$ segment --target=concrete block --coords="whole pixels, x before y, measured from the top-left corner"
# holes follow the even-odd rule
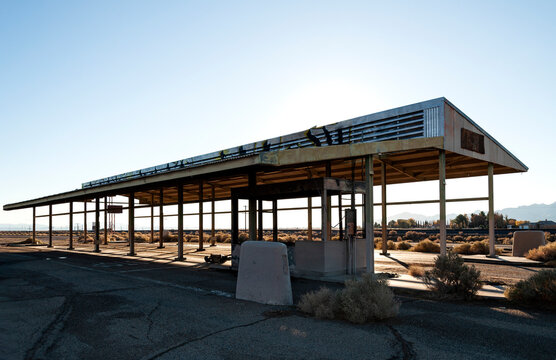
[[[288,258],[286,245],[276,242],[254,241],[247,241],[241,244],[238,277],[236,287],[236,298],[265,304],[278,305],[292,305],[293,303]]]
[[[545,239],[543,231],[514,231],[513,243],[512,256],[516,256],[521,257],[525,256],[529,250],[536,248],[540,246],[545,245]]]

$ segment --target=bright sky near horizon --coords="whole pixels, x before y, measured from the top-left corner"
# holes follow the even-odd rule
[[[556,1],[468,1],[464,2],[430,1],[282,1],[278,2],[182,1],[133,1],[0,1],[0,101],[1,145],[0,205],[80,188],[83,182],[201,154],[442,96],[450,100],[529,167],[529,173],[495,176],[495,209],[556,201],[555,131],[556,69],[555,23]],[[388,196],[391,201],[435,198],[439,192],[437,182],[389,187]],[[447,181],[447,197],[487,196],[486,178]],[[0,211],[0,224],[30,224],[30,211]],[[438,205],[389,207],[389,214],[407,211],[429,215],[438,214]],[[488,206],[482,203],[448,204],[447,213],[468,213]]]

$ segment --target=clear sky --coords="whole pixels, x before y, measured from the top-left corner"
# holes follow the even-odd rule
[[[0,205],[80,188],[82,182],[243,144],[441,96],[445,96],[529,166],[529,173],[495,176],[495,209],[556,201],[555,131],[556,69],[555,23],[556,1],[467,1],[463,2],[391,1],[250,1],[6,1],[0,2]],[[438,195],[436,182],[409,186],[391,186],[388,200],[429,199]],[[486,196],[486,178],[447,182],[447,197]],[[31,223],[30,211],[0,212],[0,224]],[[389,213],[408,211],[431,215],[438,214],[437,205],[390,208]],[[486,203],[462,203],[448,205],[449,214],[488,208]]]

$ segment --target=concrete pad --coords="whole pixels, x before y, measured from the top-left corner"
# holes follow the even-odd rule
[[[274,242],[246,241],[241,246],[241,250],[237,283],[236,290],[236,298],[246,300],[267,304],[276,305],[292,305],[293,301],[286,245]]]

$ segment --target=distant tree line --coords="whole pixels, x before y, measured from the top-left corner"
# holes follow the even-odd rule
[[[488,214],[481,210],[478,214],[473,213],[470,215],[464,214],[460,214],[450,221],[449,226],[454,229],[475,228],[485,229],[489,227],[488,220]],[[402,219],[392,220],[388,222],[388,227],[391,228],[439,228],[439,220],[432,221],[417,221],[412,218],[408,219]],[[506,228],[509,226],[517,226],[524,222],[508,218],[508,216],[495,212],[494,214],[495,228]],[[382,224],[374,223],[375,228],[380,228]]]

